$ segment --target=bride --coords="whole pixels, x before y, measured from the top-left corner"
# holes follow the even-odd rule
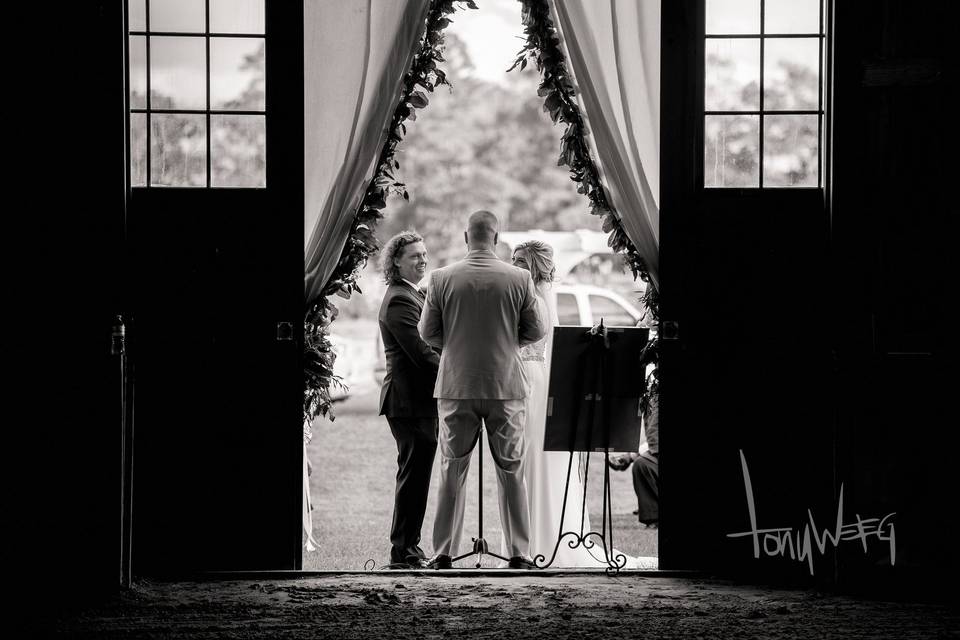
[[[551,329],[542,340],[521,349],[521,357],[527,388],[526,406],[524,474],[527,487],[530,518],[530,555],[535,558],[540,554],[545,558],[537,564],[543,565],[549,562],[557,547],[553,567],[576,567],[607,568],[598,536],[589,536],[587,543],[591,548],[581,545],[571,549],[569,543],[574,540],[573,536],[564,536],[558,548],[557,542],[570,456],[568,452],[544,451],[544,444],[549,376],[549,356],[551,352],[553,333]],[[538,311],[551,327],[559,324],[554,299],[549,290],[554,277],[553,248],[542,241],[533,240],[519,244],[514,251],[511,263],[530,272],[537,291]],[[591,531],[589,513],[583,513],[583,485],[579,471],[578,455],[572,465],[562,531],[572,531],[585,534]],[[633,558],[627,557],[628,567],[635,563]],[[611,557],[619,552],[611,549]]]

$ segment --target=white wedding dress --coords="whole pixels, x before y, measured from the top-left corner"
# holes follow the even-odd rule
[[[530,518],[530,556],[536,558],[541,553],[544,557],[539,566],[550,562],[556,546],[556,555],[550,568],[568,567],[604,569],[608,567],[599,535],[587,537],[589,548],[581,544],[571,549],[569,543],[576,540],[572,535],[565,536],[557,548],[561,514],[564,513],[563,532],[571,531],[585,534],[592,531],[589,513],[583,513],[583,484],[580,474],[580,454],[575,453],[571,465],[569,452],[544,451],[544,443],[549,381],[549,358],[552,346],[553,327],[559,324],[555,308],[546,302],[549,295],[538,289],[538,307],[542,318],[547,319],[548,333],[542,340],[521,348],[521,357],[527,388],[525,428],[524,474],[527,487]],[[639,560],[626,555],[626,568],[640,568]],[[566,509],[563,513],[563,501],[569,464],[570,477]],[[611,558],[615,558],[620,551],[612,550]]]

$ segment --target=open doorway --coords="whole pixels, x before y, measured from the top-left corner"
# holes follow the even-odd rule
[[[461,259],[467,251],[462,238],[468,214],[479,209],[494,211],[502,224],[497,256],[509,262],[514,248],[525,240],[538,239],[553,246],[557,274],[552,290],[561,325],[593,326],[602,317],[612,326],[651,325],[643,303],[644,283],[635,279],[621,257],[610,249],[599,219],[584,215],[589,204],[570,177],[568,169],[556,164],[563,130],[552,122],[537,91],[540,77],[533,67],[506,73],[523,42],[522,5],[512,0],[487,0],[479,11],[458,11],[444,31],[446,42],[444,70],[454,89],[439,88],[430,97],[430,103],[409,127],[399,151],[401,168],[395,177],[406,184],[411,198],[390,198],[376,233],[382,244],[401,230],[414,229],[422,236],[429,255],[428,272]],[[384,357],[377,316],[386,287],[380,267],[371,259],[358,283],[364,294],[335,302],[340,311],[330,337],[338,356],[334,371],[344,379],[347,389],[333,388],[336,420],[316,419],[306,452],[312,470],[309,476],[313,538],[303,556],[303,569],[357,570],[388,565],[398,448],[379,406]],[[610,473],[614,549],[638,560],[632,568],[657,569],[658,533],[655,522],[641,523],[631,464]],[[483,455],[483,536],[492,551],[499,552],[502,537],[494,463],[484,437],[484,447],[474,450],[467,483],[463,541],[471,539],[479,531],[478,456]],[[603,506],[603,454],[591,454],[586,489],[589,519],[599,531]],[[440,454],[436,455],[421,535],[421,547],[431,553]],[[601,550],[595,547],[597,570],[606,569]],[[497,568],[501,561],[487,556],[482,565]],[[552,549],[530,550],[549,556]],[[473,567],[473,559],[458,564]],[[458,552],[469,551],[467,541]]]

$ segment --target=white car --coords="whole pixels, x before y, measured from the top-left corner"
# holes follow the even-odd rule
[[[592,327],[603,317],[605,326],[616,327],[636,327],[643,314],[634,305],[616,293],[605,288],[589,285],[556,283],[550,289],[556,300],[559,324],[563,326],[577,326]],[[381,384],[386,370],[385,357],[379,332],[376,333],[376,363],[374,367],[374,378],[377,385]]]
[[[557,283],[550,287],[555,299],[560,326],[594,326],[603,318],[605,326],[618,327],[636,327],[643,314],[636,307],[617,293],[604,288],[590,285]]]

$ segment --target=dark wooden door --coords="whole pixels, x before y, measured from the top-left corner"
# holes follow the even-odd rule
[[[705,188],[705,9],[703,0],[662,3],[662,114],[661,253],[662,317],[677,329],[664,328],[662,373],[662,524],[660,532],[661,567],[723,570],[728,573],[757,572],[804,579],[809,573],[808,563],[766,553],[760,539],[759,559],[754,556],[753,536],[727,537],[752,530],[742,459],[749,465],[757,528],[803,528],[809,508],[822,521],[836,521],[832,363],[827,311],[829,222],[823,187],[789,188]],[[815,558],[815,575],[832,577],[833,561],[829,550]]]
[[[302,210],[303,202],[302,117],[302,2],[267,1],[265,22],[266,134],[266,188],[134,188],[127,217],[133,316],[130,351],[134,369],[135,436],[133,502],[134,572],[140,575],[202,570],[291,569],[300,567],[302,348]]]

